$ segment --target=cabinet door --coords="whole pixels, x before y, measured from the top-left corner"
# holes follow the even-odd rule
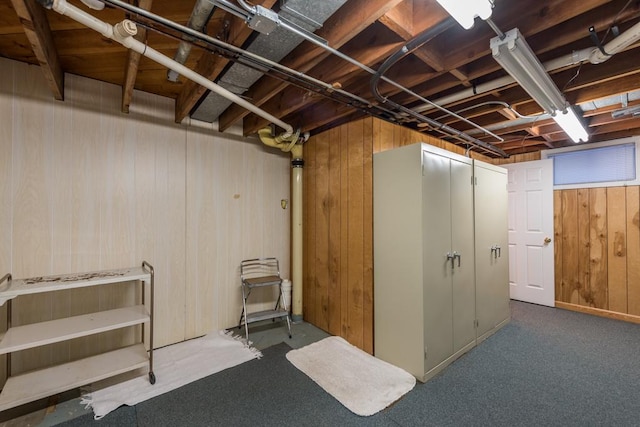
[[[447,271],[451,274],[452,292],[453,349],[454,354],[466,347],[475,345],[476,334],[475,329],[475,297],[474,274],[473,213],[473,203],[472,166],[470,162],[451,160],[451,248],[459,258],[455,259],[452,269],[450,265]]]
[[[506,170],[498,169],[489,165],[485,166],[476,163],[475,172],[476,181],[475,190],[475,220],[476,260],[476,306],[478,325],[477,334],[478,338],[482,338],[500,323],[509,318],[508,235],[507,215],[508,211],[507,177]]]
[[[451,264],[447,262],[447,255],[451,250],[451,191],[450,158],[424,151],[423,156],[423,235],[424,315],[425,373],[431,370],[453,354],[453,326],[451,276]]]

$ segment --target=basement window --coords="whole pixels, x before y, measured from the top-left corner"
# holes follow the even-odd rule
[[[552,150],[546,150],[541,157],[553,159],[554,177],[554,186],[561,186],[561,188],[570,188],[596,186],[606,186],[636,184],[638,175],[637,170],[638,165],[637,156],[637,141],[621,141],[617,143],[591,144],[587,147]]]

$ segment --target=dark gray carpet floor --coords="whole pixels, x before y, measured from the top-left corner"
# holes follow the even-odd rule
[[[60,424],[65,427],[93,425],[112,426],[447,426],[640,426],[640,325],[632,324],[518,302],[512,302],[512,322],[426,384],[420,384],[396,404],[373,416],[365,418],[354,415],[289,363],[284,356],[290,349],[285,343],[263,350],[264,357],[203,379],[130,408],[122,407],[96,422],[88,415]]]

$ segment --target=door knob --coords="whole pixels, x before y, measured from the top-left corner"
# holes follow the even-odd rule
[[[551,241],[551,238],[547,237],[544,240],[544,244],[548,244],[551,243],[552,239]]]

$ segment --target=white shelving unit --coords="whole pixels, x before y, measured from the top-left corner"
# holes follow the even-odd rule
[[[0,335],[0,354],[7,354],[7,374],[11,373],[11,353],[63,341],[127,327],[149,323],[149,351],[145,350],[144,335],[143,342],[104,353],[59,365],[8,377],[0,395],[0,411],[126,372],[149,365],[149,379],[152,385],[156,380],[153,370],[153,312],[154,274],[153,267],[145,260],[140,267],[73,274],[13,280],[9,273],[0,280],[0,305],[7,304],[7,331]],[[132,281],[142,282],[142,304],[42,322],[13,327],[11,323],[12,317],[12,300],[23,295],[105,285]],[[145,303],[145,282],[150,284],[148,311]]]

